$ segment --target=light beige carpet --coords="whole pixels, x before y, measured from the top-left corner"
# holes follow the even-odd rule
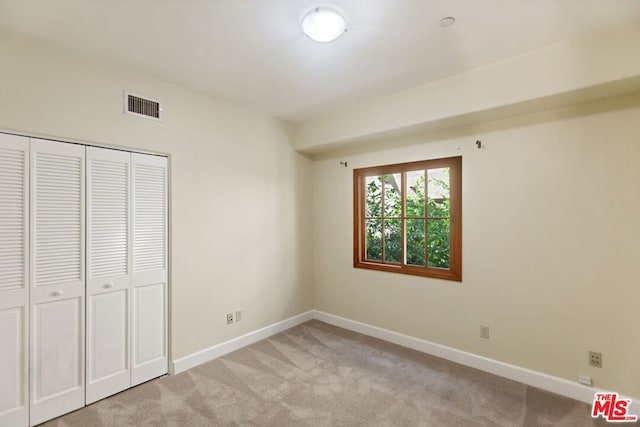
[[[161,378],[141,385],[49,422],[45,426],[254,426],[572,426],[607,425],[590,418],[589,405],[469,368],[317,321],[311,321],[178,375]]]

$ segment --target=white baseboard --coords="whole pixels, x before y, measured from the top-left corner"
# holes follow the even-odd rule
[[[595,392],[603,392],[603,390],[587,386],[561,378],[502,362],[418,338],[413,337],[353,320],[317,310],[313,310],[313,318],[323,322],[409,348],[467,366],[471,367],[522,383],[587,403],[592,404]],[[631,398],[632,404],[629,412],[640,416],[640,399]]]
[[[457,349],[425,340],[317,310],[311,310],[197,352],[172,361],[171,374],[177,374],[266,338],[313,319],[376,338],[477,369],[590,404],[594,401],[594,394],[603,390],[587,386],[561,378],[495,360]],[[640,416],[640,399],[632,398],[632,404],[628,413]]]
[[[303,313],[232,339],[188,355],[173,361],[171,367],[171,374],[177,374],[217,358],[266,338],[313,319],[313,311],[308,311]]]

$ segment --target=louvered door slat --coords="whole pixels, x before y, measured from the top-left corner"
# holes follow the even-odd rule
[[[80,249],[82,245],[82,217],[83,213],[82,200],[82,158],[78,156],[68,156],[43,152],[35,154],[35,205],[35,269],[35,287],[65,283],[71,280],[81,281],[82,277],[82,256]],[[68,251],[69,247],[78,248],[74,251]],[[56,239],[46,239],[50,236],[56,236]],[[40,244],[39,237],[46,241]]]
[[[89,233],[91,238],[90,251],[90,279],[128,274],[128,247],[127,243],[129,206],[129,163],[91,158],[90,163],[90,194],[91,212]],[[113,262],[116,258],[120,262]],[[105,205],[109,209],[104,209]]]
[[[132,386],[167,373],[167,213],[167,159],[162,157],[138,154],[133,154],[133,243],[132,308]]]
[[[4,134],[0,134],[0,368],[0,426],[28,426],[28,312],[29,308],[28,273],[28,240],[29,164],[28,160],[29,144],[28,138]]]
[[[136,208],[135,213],[134,249],[135,253],[134,264],[134,271],[139,272],[157,270],[164,270],[166,266],[166,255],[165,250],[166,230],[164,226],[166,206],[166,168],[162,166],[140,164],[135,167],[135,204]]]
[[[26,194],[26,176],[27,142],[11,136],[3,135],[0,141],[0,199],[0,253],[10,253],[15,255],[10,258],[0,259],[0,290],[20,289],[25,287],[26,241],[26,218],[25,211],[27,203]]]

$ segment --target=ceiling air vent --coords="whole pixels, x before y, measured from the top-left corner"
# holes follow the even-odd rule
[[[131,114],[153,119],[160,120],[160,114],[162,110],[159,102],[154,100],[148,99],[128,92],[124,92],[125,112]]]

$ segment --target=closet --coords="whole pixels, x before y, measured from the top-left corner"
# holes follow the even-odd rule
[[[167,161],[164,157],[5,134],[0,136],[0,426],[35,425],[166,373],[168,361],[167,330]]]

